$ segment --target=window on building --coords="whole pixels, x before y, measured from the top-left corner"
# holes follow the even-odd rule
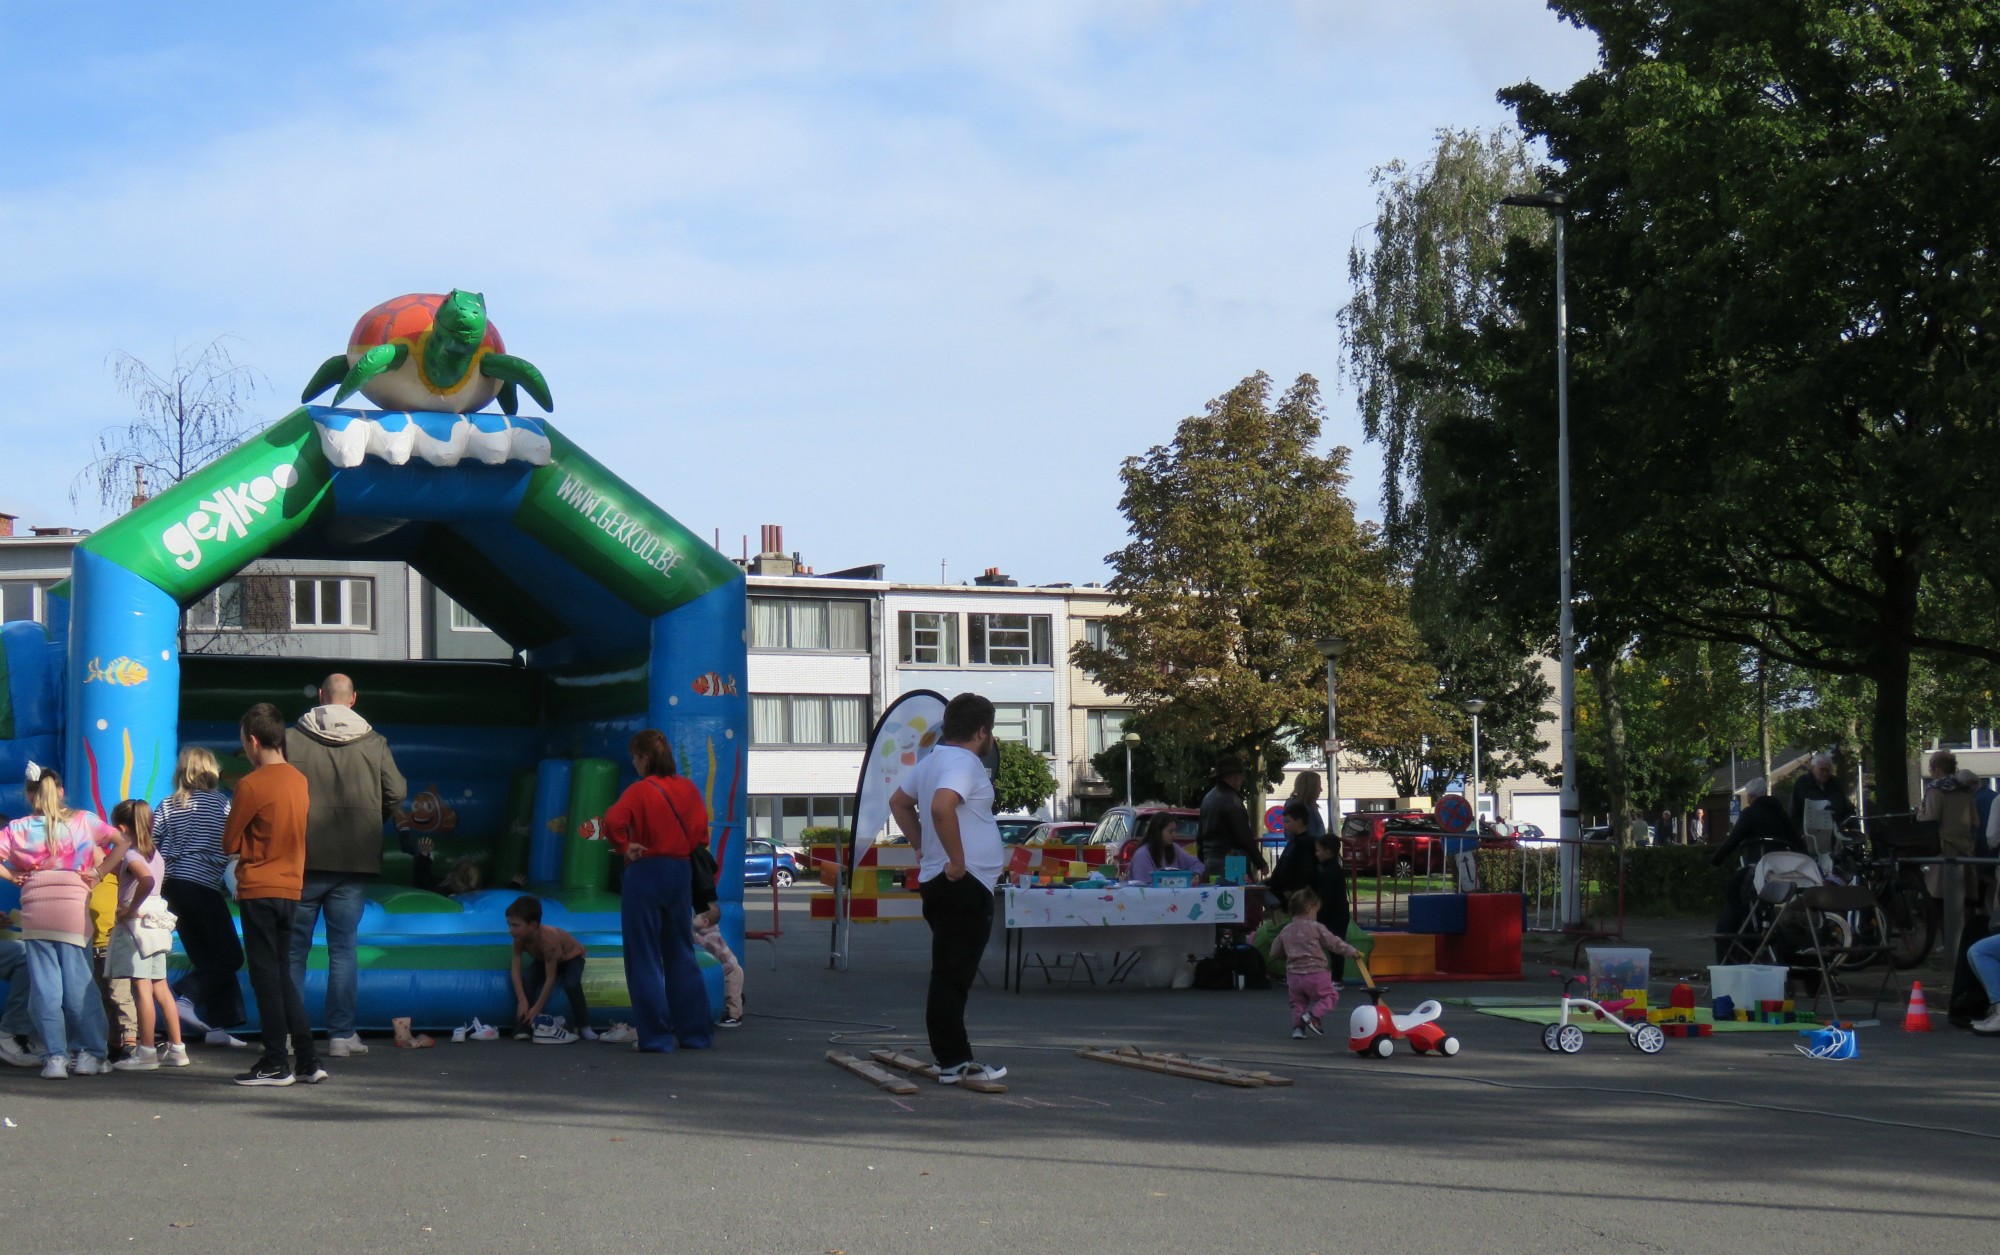
[[[1090,648],[1123,655],[1114,642],[1110,629],[1110,619],[1085,619],[1083,627],[1083,636],[1085,644]]]
[[[904,611],[899,614],[900,659],[903,664],[956,666],[959,662],[958,635],[958,615],[954,612],[932,612]]]
[[[1119,744],[1123,735],[1125,722],[1130,712],[1123,710],[1092,710],[1087,713],[1087,738],[1088,754],[1093,758],[1100,753]]]
[[[46,590],[51,586],[49,582],[30,580],[0,580],[0,621],[8,622],[25,621],[46,622]]]
[[[448,606],[448,622],[449,630],[456,632],[491,633],[492,629],[481,622],[466,608],[454,600],[446,598]]]
[[[867,698],[856,696],[780,695],[752,695],[752,744],[758,746],[857,746],[863,744],[868,736]]]
[[[373,579],[363,578],[292,577],[291,581],[292,627],[365,631],[373,629]]]
[[[868,603],[852,599],[750,598],[751,646],[757,649],[868,653]]]
[[[1047,615],[973,614],[968,616],[969,660],[974,665],[1003,666],[1045,666],[1050,664],[1050,620]]]
[[[186,613],[186,625],[191,629],[207,631],[241,630],[245,627],[243,585],[241,580],[233,579],[223,582],[189,607]]]
[[[851,828],[854,822],[853,799],[852,794],[796,796],[774,795],[752,796],[749,800],[750,838],[774,841],[780,845],[799,846],[802,842],[802,835],[809,828]]]
[[[1052,754],[1053,705],[1037,703],[995,703],[994,733],[998,739],[1020,743],[1039,753]]]

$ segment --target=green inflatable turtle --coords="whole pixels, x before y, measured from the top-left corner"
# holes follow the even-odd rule
[[[517,388],[526,390],[545,411],[553,412],[551,395],[540,370],[524,359],[506,354],[498,329],[488,321],[483,294],[454,290],[448,294],[409,294],[386,301],[367,312],[356,322],[345,354],[328,358],[305,388],[301,401],[310,401],[338,383],[333,402],[336,406],[357,391],[385,410],[470,413],[498,397],[501,410],[510,416],[517,412]]]

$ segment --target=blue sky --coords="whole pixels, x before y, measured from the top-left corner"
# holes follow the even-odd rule
[[[768,521],[819,569],[881,561],[897,579],[965,578],[990,565],[1036,582],[1100,580],[1123,534],[1116,469],[1247,373],[1316,374],[1328,389],[1328,440],[1355,448],[1353,496],[1375,515],[1380,468],[1341,389],[1333,312],[1346,296],[1345,254],[1372,219],[1371,167],[1426,155],[1435,128],[1504,122],[1493,92],[1525,78],[1560,87],[1590,68],[1595,47],[1532,0],[885,3],[738,3],[35,5],[0,0],[0,354],[10,390],[0,506],[34,523],[101,523],[93,500],[73,508],[66,489],[100,429],[123,416],[104,358],[125,350],[155,364],[221,333],[268,379],[256,416],[278,418],[367,307],[407,291],[482,290],[510,348],[545,370],[563,429],[726,553]]]

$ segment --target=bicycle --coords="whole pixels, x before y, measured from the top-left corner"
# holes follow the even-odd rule
[[[1842,825],[1833,857],[1835,877],[1846,883],[1866,885],[1877,902],[1877,918],[1869,919],[1864,912],[1852,921],[1855,942],[1861,946],[1883,945],[1895,970],[1907,970],[1921,965],[1936,944],[1937,922],[1932,912],[1932,899],[1918,870],[1899,861],[1895,851],[1909,843],[1896,840],[1910,828],[1911,815],[1882,815],[1867,819],[1851,818]]]

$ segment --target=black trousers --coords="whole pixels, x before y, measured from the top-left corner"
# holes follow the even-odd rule
[[[926,1026],[932,1054],[939,1068],[948,1068],[973,1060],[964,1018],[967,999],[992,932],[994,894],[970,874],[955,882],[940,874],[919,884],[924,918],[932,933],[932,966],[926,1006]]]
[[[1975,1020],[1984,1018],[1991,1001],[1969,959],[1969,951],[1973,944],[1984,939],[1990,931],[1991,921],[1989,917],[1968,907],[1957,956],[1948,1005],[1948,1017],[1957,1020]]]
[[[192,968],[181,984],[203,1021],[213,1028],[225,1029],[242,1024],[245,1017],[238,975],[244,964],[244,955],[227,902],[220,890],[188,880],[169,877],[163,883],[162,894],[177,920],[176,931]]]
[[[297,1072],[311,1072],[319,1063],[301,993],[291,976],[292,924],[299,904],[294,899],[256,898],[238,902],[249,979],[258,1009],[264,1064],[286,1067],[285,1043],[289,1035]]]
[[[556,964],[555,982],[566,998],[569,1006],[571,1027],[578,1033],[591,1026],[583,986],[586,957],[579,956]],[[545,979],[546,962],[523,955],[521,971],[523,990],[531,1006],[540,997]],[[553,1013],[553,995],[550,1002],[544,1004],[544,1013]],[[531,1027],[522,1023],[516,1028]]]

